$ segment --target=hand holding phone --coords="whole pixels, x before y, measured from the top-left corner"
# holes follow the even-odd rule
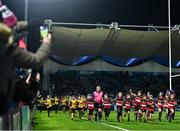
[[[41,36],[43,39],[48,36],[48,26],[44,25],[45,26],[40,26],[40,32]]]
[[[43,43],[51,44],[52,42],[52,37],[51,32],[50,34],[49,32],[47,36],[43,38]]]

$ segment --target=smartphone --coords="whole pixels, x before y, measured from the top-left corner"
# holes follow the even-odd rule
[[[40,26],[40,33],[42,38],[47,37],[48,33],[48,26],[46,25],[42,25],[44,26]]]

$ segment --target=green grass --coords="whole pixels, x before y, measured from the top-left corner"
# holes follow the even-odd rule
[[[90,122],[85,119],[81,120],[77,117],[73,120],[71,120],[68,114],[69,113],[64,113],[60,111],[56,115],[54,111],[51,112],[51,117],[47,117],[47,112],[45,111],[41,112],[43,113],[35,112],[35,121],[36,123],[33,129],[36,130],[117,130],[117,128],[113,127],[109,127],[109,126],[94,122]],[[166,120],[164,118],[164,112],[162,122],[158,122],[157,117],[157,111],[154,115],[154,119],[153,123],[148,123],[150,122],[145,123],[141,122],[136,122],[135,123],[133,114],[131,114],[131,120],[129,123],[125,117],[124,120],[125,121],[118,123],[116,119],[116,114],[115,112],[111,112],[110,116],[108,120],[109,121],[105,121],[103,117],[102,123],[106,123],[106,124],[122,128],[129,130],[180,130],[180,112],[176,112],[175,120],[174,120],[170,123]],[[83,117],[87,118],[87,114]],[[78,116],[78,113],[75,115]]]

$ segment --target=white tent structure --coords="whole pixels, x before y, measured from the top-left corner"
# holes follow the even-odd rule
[[[164,58],[169,59],[168,50],[168,31],[144,31],[124,29],[106,28],[93,29],[73,28],[69,28],[53,26],[52,31],[53,29],[53,55],[60,56],[69,60],[84,56],[109,56],[115,58],[129,59],[130,58],[144,58],[155,57],[155,56]],[[172,49],[174,51],[172,54],[174,60],[178,61],[180,54],[179,49],[180,51],[180,39],[179,30],[172,30],[171,33],[173,46]]]

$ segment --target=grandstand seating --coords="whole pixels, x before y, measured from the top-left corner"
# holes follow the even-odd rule
[[[53,92],[57,94],[58,95],[76,95],[81,94],[86,95],[91,92],[96,88],[94,87],[98,85],[102,86],[104,92],[112,95],[112,96],[116,95],[119,91],[124,91],[122,92],[126,93],[131,89],[134,91],[142,90],[145,94],[147,91],[151,91],[155,96],[161,91],[165,92],[165,91],[169,89],[169,86],[168,73],[157,73],[137,72],[121,72],[101,71],[96,71],[89,73],[83,73],[82,75],[80,71],[58,71],[55,73],[50,73],[49,76],[51,85],[54,85]],[[173,80],[173,88],[176,92],[177,94],[180,92],[179,87],[180,83],[179,82],[179,78],[177,78]]]

